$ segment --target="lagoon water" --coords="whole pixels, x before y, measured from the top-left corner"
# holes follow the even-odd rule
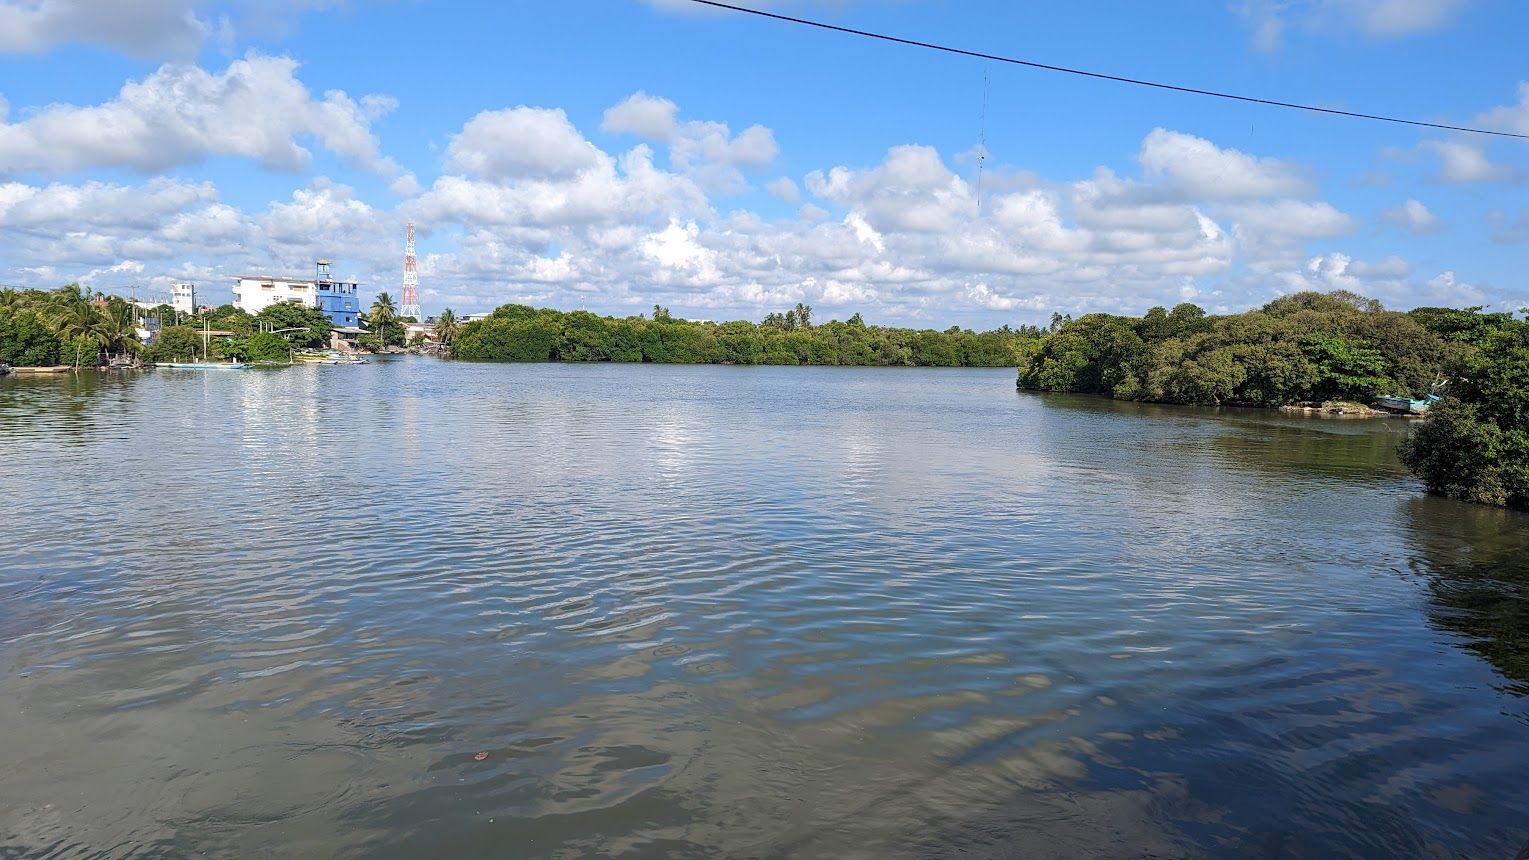
[[[0,379],[0,857],[264,856],[1243,856],[1511,856],[1529,835],[1529,516],[1426,498],[1392,453],[1406,422],[1304,419],[1263,412],[1184,409],[1015,392],[1012,371],[579,365],[468,365],[402,358],[362,366]]]

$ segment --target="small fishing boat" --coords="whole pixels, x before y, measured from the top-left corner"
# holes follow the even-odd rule
[[[1382,408],[1392,411],[1417,415],[1426,414],[1432,404],[1443,398],[1438,395],[1431,394],[1422,399],[1413,399],[1406,397],[1398,397],[1382,396],[1376,398],[1376,404]]]
[[[158,362],[155,366],[161,368],[193,369],[204,370],[222,370],[245,369],[251,366],[247,363],[237,362],[220,363],[204,362]]]
[[[305,353],[293,355],[295,361],[314,364],[345,365],[368,364],[367,360],[353,353],[343,353],[336,350],[332,350],[325,353]]]

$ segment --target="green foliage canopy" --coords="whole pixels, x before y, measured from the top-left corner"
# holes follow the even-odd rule
[[[1276,406],[1298,402],[1340,399],[1367,401],[1384,394],[1421,396],[1443,382],[1471,347],[1448,340],[1448,332],[1471,329],[1473,324],[1456,316],[1467,312],[1409,314],[1387,311],[1373,300],[1344,291],[1329,293],[1300,293],[1274,300],[1260,309],[1237,315],[1211,316],[1192,304],[1150,309],[1142,318],[1093,313],[1075,320],[1054,317],[1055,332],[1021,365],[1018,384],[1026,389],[1096,393],[1124,399],[1190,404]]]
[[[1434,493],[1478,503],[1529,509],[1529,321],[1508,321],[1494,324],[1490,332],[1482,336],[1478,350],[1467,359],[1465,375],[1452,385],[1447,396],[1431,408],[1428,420],[1415,430],[1399,449],[1404,462]]]
[[[282,332],[287,342],[299,347],[322,347],[328,345],[332,326],[331,318],[320,309],[292,303],[277,303],[264,308],[254,318],[254,322],[264,327],[268,331],[287,329],[299,330]],[[283,358],[287,354],[284,347]]]
[[[166,326],[160,330],[153,345],[148,351],[149,360],[158,362],[189,361],[201,353],[202,339],[197,330],[188,325]]]
[[[51,366],[59,363],[60,341],[42,315],[30,308],[14,305],[0,308],[0,363],[6,363],[16,366]]]
[[[812,323],[812,309],[802,304],[783,314],[771,313],[761,325],[741,320],[723,323],[686,321],[655,305],[653,320],[640,315],[621,319],[579,311],[567,313],[512,304],[498,308],[486,319],[460,325],[452,338],[452,355],[463,359],[493,361],[597,361],[678,363],[820,365],[1017,366],[1042,340],[1039,328],[1003,329],[980,333],[954,328],[942,332],[867,326],[857,313],[849,322]]]

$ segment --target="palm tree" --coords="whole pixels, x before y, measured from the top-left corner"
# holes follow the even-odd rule
[[[393,303],[393,297],[385,293],[378,293],[376,301],[372,302],[372,313],[367,314],[366,321],[377,334],[377,343],[387,350],[388,342],[388,328],[398,321],[398,309]]]
[[[62,341],[69,341],[78,338],[96,345],[94,359],[99,360],[100,346],[105,344],[108,338],[105,328],[105,318],[87,303],[67,303],[55,312],[49,319],[56,336]],[[77,368],[88,356],[77,346],[74,364]]]
[[[132,308],[124,303],[115,303],[97,312],[101,319],[98,325],[98,333],[109,354],[120,355],[139,352],[143,346],[137,338],[136,326]]]
[[[449,308],[445,308],[437,318],[434,329],[435,334],[441,345],[448,346],[455,335],[459,327],[453,311]]]

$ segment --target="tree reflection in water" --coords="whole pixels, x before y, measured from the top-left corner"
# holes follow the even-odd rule
[[[1425,578],[1430,595],[1429,620],[1436,627],[1460,636],[1464,647],[1488,661],[1507,681],[1506,688],[1517,695],[1529,695],[1529,514],[1426,497],[1420,497],[1403,502],[1413,553],[1413,570]]]

